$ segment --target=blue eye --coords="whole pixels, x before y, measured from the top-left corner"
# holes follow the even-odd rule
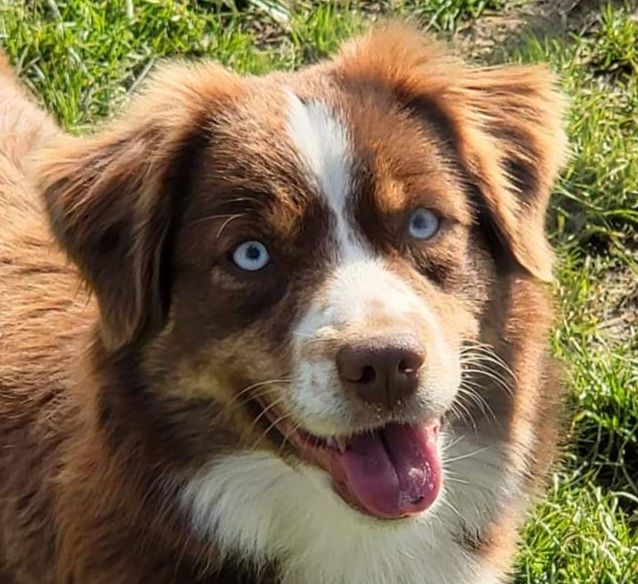
[[[256,271],[260,270],[266,266],[270,260],[270,256],[268,251],[264,244],[258,241],[248,241],[241,244],[233,251],[232,258],[234,263],[241,269],[247,271]]]
[[[440,225],[440,219],[435,213],[427,209],[419,208],[412,213],[409,223],[409,232],[411,237],[421,240],[427,240],[434,236],[438,232]]]

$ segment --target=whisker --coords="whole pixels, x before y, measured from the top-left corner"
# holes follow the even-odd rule
[[[221,237],[222,234],[224,229],[234,220],[242,217],[244,215],[240,214],[236,214],[229,217],[228,217],[220,227],[217,233],[217,238]]]
[[[235,216],[243,216],[247,214],[245,213],[225,213],[208,215],[194,220],[185,225],[188,227],[203,222],[227,218]],[[241,203],[254,203],[257,205],[263,205],[263,201],[256,197],[246,196],[240,196],[227,201],[229,205]]]
[[[511,377],[515,382],[516,376],[508,364],[496,351],[492,346],[485,343],[481,343],[473,341],[466,341],[466,345],[462,347],[461,352],[462,360],[468,360],[467,356],[477,361],[482,361],[490,363],[499,367]]]
[[[234,399],[222,405],[223,406],[211,421],[211,425],[216,424],[221,418],[246,405],[256,398],[266,397],[274,391],[274,388],[266,387],[268,388],[262,388],[245,396],[241,399]]]
[[[284,397],[280,397],[272,402],[266,407],[262,409],[262,410],[253,420],[246,432],[250,433],[257,423],[261,419],[265,416],[267,416],[268,412],[284,401]]]
[[[294,422],[290,431],[284,434],[284,439],[281,444],[279,448],[279,452],[281,453],[285,447],[287,442],[289,441],[291,436],[293,435],[301,428],[302,424],[301,422]]]
[[[515,378],[509,374],[506,370],[493,367],[494,364],[499,367],[501,365],[486,358],[466,358],[460,363],[466,368],[469,366],[478,367],[500,378],[506,383],[515,383]]]
[[[190,227],[204,222],[217,220],[218,219],[228,219],[226,218],[237,216],[237,214],[216,214],[214,215],[210,215],[199,218],[192,221],[187,224],[186,223],[186,227]]]
[[[446,476],[446,480],[450,482],[466,485],[467,485],[471,484],[469,482],[452,476]],[[449,472],[445,474],[449,474]]]
[[[468,453],[451,458],[445,460],[444,462],[447,464],[453,463],[473,457],[481,453],[490,449],[491,448],[487,446],[476,450],[470,453]]]
[[[448,501],[443,497],[441,499],[441,503],[442,503],[446,506],[456,515],[458,519],[463,520],[463,518],[459,511]]]
[[[476,424],[474,419],[466,405],[460,400],[456,400],[452,405],[450,409],[451,412],[464,422],[470,424],[476,431]],[[458,409],[457,408],[461,409],[463,413]]]
[[[491,418],[493,422],[498,422],[494,411],[482,395],[477,391],[478,387],[473,386],[466,382],[467,383],[461,385],[459,389],[459,395],[461,399],[466,397],[471,400],[474,405],[481,411],[486,418]]]
[[[253,444],[251,448],[255,448],[259,443],[270,431],[272,429],[277,426],[292,415],[288,412],[287,412],[272,422],[266,429],[257,439]]]
[[[278,384],[285,384],[291,381],[288,379],[270,379],[249,385],[233,395],[229,402],[225,403],[210,424],[215,424],[222,416],[227,414],[231,409],[241,407],[255,398],[265,396],[275,390],[271,387],[263,387]],[[254,391],[259,388],[258,392]]]
[[[503,379],[494,373],[489,370],[483,369],[465,369],[463,373],[469,374],[482,375],[492,380],[507,393],[511,396],[512,389],[510,385]]]
[[[459,434],[452,442],[443,445],[442,452],[444,453],[458,444],[462,441],[463,441],[465,437],[463,434]]]

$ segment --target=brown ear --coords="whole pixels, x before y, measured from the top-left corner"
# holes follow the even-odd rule
[[[545,282],[552,279],[553,254],[545,236],[545,217],[552,185],[566,158],[566,140],[563,128],[564,97],[554,89],[555,82],[551,73],[543,66],[508,66],[497,68],[471,68],[446,54],[437,43],[425,39],[417,32],[403,25],[392,24],[376,31],[345,49],[338,65],[342,77],[360,83],[390,86],[400,101],[424,117],[454,153],[479,195],[479,201],[513,259],[528,272]]]
[[[87,138],[64,138],[61,143],[53,144],[42,157],[38,174],[55,235],[96,295],[100,307],[102,335],[106,348],[115,350],[159,328],[165,320],[170,297],[169,258],[171,241],[185,203],[192,168],[199,152],[206,142],[210,117],[219,106],[222,95],[227,95],[235,84],[235,78],[215,67],[196,69],[172,65],[156,78],[145,92],[135,99],[127,114],[102,132]]]
[[[457,86],[449,92],[448,98],[463,106],[450,115],[455,121],[459,151],[466,163],[469,174],[479,189],[483,202],[499,233],[517,262],[533,275],[544,281],[552,281],[553,254],[545,235],[545,219],[552,186],[566,158],[567,143],[563,128],[564,99],[554,88],[554,79],[549,70],[541,66],[510,66],[496,69],[481,69],[467,70]]]

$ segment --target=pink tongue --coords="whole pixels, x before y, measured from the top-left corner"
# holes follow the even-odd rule
[[[373,433],[360,435],[349,441],[346,451],[339,457],[345,476],[346,485],[350,493],[364,509],[373,515],[385,518],[398,518],[418,513],[430,507],[438,496],[441,484],[441,469],[436,444],[436,430],[434,425],[415,426],[393,424]]]

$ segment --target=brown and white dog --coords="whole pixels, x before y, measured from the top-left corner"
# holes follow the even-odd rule
[[[345,47],[335,58],[295,73],[243,78],[210,63],[165,65],[121,117],[90,137],[66,137],[23,95],[5,64],[0,66],[0,558],[1,583],[147,584],[203,582],[280,582],[288,584],[494,583],[507,581],[521,520],[544,479],[553,454],[561,394],[546,343],[553,312],[545,282],[551,277],[552,254],[543,233],[550,187],[563,160],[562,101],[544,67],[469,68],[402,25],[387,25]],[[24,160],[35,149],[40,160],[30,183]],[[49,221],[55,238],[72,263],[53,245]]]

